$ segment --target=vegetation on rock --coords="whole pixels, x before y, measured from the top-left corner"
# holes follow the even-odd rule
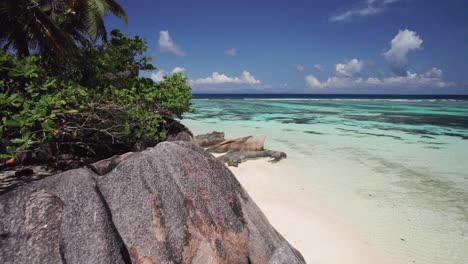
[[[126,19],[124,11],[113,1],[57,1],[46,1],[53,10],[40,9],[54,24],[55,29],[72,40],[73,46],[61,47],[63,53],[29,31],[35,30],[26,26],[16,33],[2,30],[0,37],[6,51],[0,51],[0,159],[32,160],[53,161],[57,162],[65,155],[80,159],[90,158],[94,159],[107,157],[134,149],[156,144],[166,138],[167,130],[166,121],[179,116],[190,110],[191,90],[187,78],[180,73],[165,77],[161,82],[155,83],[151,79],[140,76],[140,71],[154,70],[150,57],[143,56],[147,49],[147,42],[138,36],[131,38],[117,30],[112,31],[108,42],[101,16],[109,12]],[[38,17],[36,6],[28,9],[24,1],[6,1],[0,5],[0,14],[6,14],[13,11],[6,9],[16,5],[14,10],[26,16]],[[63,54],[72,54],[74,48],[78,48],[81,60],[68,60]],[[86,15],[81,12],[96,15],[94,23],[87,18],[79,23],[73,24],[79,18]],[[103,3],[101,7],[97,6],[84,9],[84,2]],[[18,41],[25,36],[31,41],[20,48]],[[53,5],[59,3],[68,8],[66,12]],[[79,41],[73,34],[79,31],[84,42]],[[58,42],[63,40],[59,37],[50,35],[51,40]],[[97,37],[103,40],[101,44],[95,44]],[[71,3],[83,3],[75,8]],[[28,10],[17,10],[18,6]],[[50,49],[42,48],[42,43]],[[55,56],[63,56],[61,60]],[[3,20],[12,18],[2,17]]]

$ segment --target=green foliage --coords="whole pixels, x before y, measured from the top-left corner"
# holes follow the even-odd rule
[[[15,51],[19,55],[25,56],[37,52],[49,66],[63,67],[65,62],[73,64],[77,61],[81,54],[80,47],[89,47],[96,44],[98,40],[106,41],[107,35],[103,17],[112,14],[128,22],[124,9],[114,0],[49,0],[45,1],[29,0],[1,0],[0,5],[0,42],[2,49]]]
[[[153,145],[165,139],[167,133],[165,119],[179,117],[190,109],[191,89],[185,76],[178,74],[164,77],[163,81],[156,83],[150,79],[139,76],[139,71],[155,69],[150,63],[150,58],[142,56],[147,48],[146,42],[138,37],[130,38],[117,31],[113,31],[109,42],[92,49],[86,49],[87,60],[73,69],[73,74],[65,77],[42,67],[41,58],[34,56],[18,57],[0,50],[0,158],[14,157],[21,153],[34,151],[45,144],[54,146],[55,156],[64,153],[87,157],[92,156],[100,158],[132,149],[136,144]]]
[[[115,0],[55,0],[41,1],[19,0],[1,0],[0,5],[0,42],[2,49],[15,52],[18,57],[0,50],[0,159],[32,154],[45,146],[54,153],[46,152],[58,158],[62,153],[85,157],[103,157],[126,151],[137,145],[154,144],[166,138],[166,119],[180,116],[190,109],[191,93],[187,78],[179,74],[164,78],[162,82],[154,83],[151,79],[140,77],[138,72],[155,69],[150,63],[151,58],[143,56],[147,49],[146,41],[138,37],[130,38],[118,31],[112,31],[109,43],[103,17],[111,13],[127,22],[125,12]],[[96,45],[100,39],[104,43]]]
[[[38,57],[31,56],[23,58],[18,58],[10,54],[0,51],[0,113],[1,117],[0,126],[0,151],[1,157],[8,157],[33,148],[48,140],[53,140],[61,120],[75,112],[86,96],[86,91],[77,84],[72,82],[65,82],[55,77],[48,76],[45,70],[38,65],[39,61]]]
[[[150,99],[160,103],[158,103],[161,108],[165,110],[169,113],[174,115],[179,118],[181,118],[182,114],[190,110],[192,97],[191,92],[191,88],[188,84],[188,79],[180,73],[176,73],[171,76],[164,76],[163,81],[158,83],[158,89],[154,90],[155,95],[154,99],[150,97]]]
[[[137,79],[140,70],[146,71],[156,69],[150,64],[151,58],[143,56],[147,49],[147,44],[145,40],[139,37],[131,38],[123,34],[118,30],[114,30],[110,33],[111,39],[107,42],[95,48],[87,50],[85,54],[86,59],[80,67],[81,83],[87,86],[99,86],[113,84],[123,86],[127,86]]]

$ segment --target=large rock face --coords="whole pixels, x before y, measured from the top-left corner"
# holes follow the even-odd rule
[[[110,219],[110,214],[93,178],[94,174],[84,168],[65,172],[30,184],[0,196],[0,263],[126,263],[129,258],[124,245]]]
[[[271,158],[271,162],[277,162],[287,157],[286,153],[282,152],[269,150],[254,151],[244,150],[239,151],[230,151],[223,155],[218,157],[218,160],[225,162],[230,166],[234,166],[236,167],[242,162],[249,159],[254,159],[263,157],[267,157]]]
[[[252,151],[260,151],[264,149],[264,142],[267,136],[263,135],[254,135],[236,139],[224,141],[207,149],[208,152],[217,153],[224,153],[230,151],[239,151],[243,150]]]
[[[85,169],[70,171],[27,185],[0,197],[0,263],[199,263],[304,263],[303,258],[270,224],[236,179],[222,163],[200,148],[188,142],[166,142],[146,151],[134,154],[109,173],[100,177]]]
[[[225,141],[225,136],[224,132],[220,132],[214,131],[211,133],[194,136],[194,143],[202,147],[209,147],[220,143],[224,141]]]

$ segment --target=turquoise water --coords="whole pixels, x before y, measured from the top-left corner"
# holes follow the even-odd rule
[[[468,101],[427,101],[423,100],[411,101],[389,100],[347,100],[343,99],[327,100],[280,100],[270,99],[266,100],[252,99],[231,100],[227,99],[207,99],[194,100],[195,114],[189,115],[185,118],[208,122],[233,121],[238,120],[260,122],[272,122],[277,124],[290,125],[328,125],[332,126],[341,125],[349,129],[340,131],[351,132],[362,135],[363,131],[357,130],[377,130],[381,132],[370,136],[389,136],[388,134],[397,133],[402,137],[397,140],[404,140],[406,135],[418,135],[423,139],[434,139],[439,136],[454,137],[463,140],[468,140]],[[308,130],[304,130],[303,133],[313,133]]]
[[[204,133],[214,130],[225,131],[229,138],[261,133],[267,134],[266,148],[288,152],[288,166],[295,167],[297,172],[308,178],[312,189],[327,199],[343,217],[362,229],[363,235],[370,245],[390,255],[394,263],[468,263],[468,101],[448,99],[346,99],[328,98],[290,99],[272,98],[266,99],[250,98],[244,99],[193,99],[194,113],[186,115],[183,122],[196,133]]]

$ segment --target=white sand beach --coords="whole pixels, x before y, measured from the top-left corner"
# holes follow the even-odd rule
[[[295,247],[301,252],[308,263],[341,264],[339,263],[361,264],[387,263],[382,256],[369,246],[351,227],[335,218],[318,197],[311,192],[301,175],[292,175],[287,162],[272,164],[265,159],[246,162],[231,170],[257,204],[265,214],[273,226]]]

